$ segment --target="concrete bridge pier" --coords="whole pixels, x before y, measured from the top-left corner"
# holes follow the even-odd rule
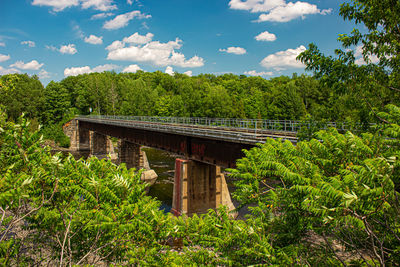
[[[100,159],[106,158],[110,155],[112,159],[116,159],[116,155],[115,154],[113,145],[111,140],[109,136],[104,135],[93,131],[90,131],[90,155],[88,156],[95,156]]]
[[[195,213],[200,214],[205,213],[210,209],[215,209],[222,205],[228,206],[229,210],[233,210],[235,208],[231,200],[228,187],[226,183],[225,177],[219,166],[213,165],[191,160],[176,159],[173,198],[172,213],[178,216],[184,214],[190,216]]]
[[[90,135],[89,130],[81,127],[79,127],[79,121],[74,119],[67,123],[63,126],[63,130],[66,135],[70,137],[70,149],[73,151],[80,151],[89,150],[90,148]]]
[[[143,155],[143,151],[141,151],[141,146],[137,144],[132,143],[125,140],[119,140],[118,145],[118,163],[121,164],[121,163],[125,163],[128,169],[133,168],[137,168],[139,169],[143,167],[144,163]]]
[[[141,146],[137,144],[132,143],[125,140],[119,140],[118,145],[119,149],[118,154],[118,164],[125,163],[127,168],[130,169],[130,168],[143,169],[141,179],[151,185],[155,183],[155,182],[158,177],[154,170],[150,169],[146,154],[145,152],[141,150]]]
[[[82,128],[78,128],[78,150],[80,151],[85,150],[89,150],[90,148],[90,131],[86,129]]]

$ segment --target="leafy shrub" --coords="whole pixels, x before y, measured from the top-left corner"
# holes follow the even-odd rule
[[[41,130],[41,132],[46,140],[53,140],[61,147],[68,148],[70,145],[70,140],[64,133],[62,129],[62,124],[58,123],[58,124],[44,126]]]
[[[391,105],[387,107],[388,113],[383,112],[379,115],[390,123],[381,125],[375,134],[367,133],[359,137],[349,132],[341,134],[333,128],[315,133],[315,139],[301,142],[294,146],[288,141],[268,139],[266,143],[245,152],[246,157],[237,161],[237,169],[231,170],[233,177],[237,179],[235,196],[243,204],[254,204],[252,218],[264,224],[268,232],[273,233],[274,249],[293,252],[293,246],[301,246],[309,233],[313,232],[323,238],[323,249],[312,257],[320,264],[343,263],[350,260],[336,251],[332,244],[338,242],[342,248],[354,255],[359,264],[395,264],[399,262],[400,240],[399,163],[400,111],[398,107]],[[308,259],[311,250],[303,250],[306,254]]]
[[[0,204],[2,215],[0,227],[0,262],[5,265],[36,264],[42,263],[53,264],[71,263],[76,264],[103,262],[117,262],[125,259],[126,252],[133,246],[151,247],[158,241],[166,238],[167,216],[159,210],[160,203],[145,195],[145,184],[140,181],[140,173],[115,165],[109,161],[92,158],[85,160],[76,160],[71,156],[64,159],[58,154],[52,156],[48,147],[42,147],[42,138],[39,132],[30,133],[29,122],[21,117],[17,124],[6,121],[3,112],[0,117]],[[22,231],[25,235],[19,236]]]

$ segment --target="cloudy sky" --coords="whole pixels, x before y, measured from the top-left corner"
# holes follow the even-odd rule
[[[59,81],[65,77],[85,73],[113,70],[117,72],[154,71],[158,70],[169,73],[177,72],[192,75],[203,73],[212,73],[217,74],[230,73],[262,76],[266,78],[304,72],[304,66],[294,58],[312,42],[316,43],[323,52],[330,54],[340,45],[336,40],[339,33],[349,33],[355,25],[342,20],[338,13],[341,0],[305,0],[292,2],[285,0],[92,0],[0,0],[0,75],[15,72],[37,74],[45,85],[51,80]]]

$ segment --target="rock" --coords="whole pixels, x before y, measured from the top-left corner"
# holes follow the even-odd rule
[[[144,181],[149,184],[152,185],[154,184],[158,177],[158,176],[154,170],[150,169],[151,170],[144,170],[141,175],[141,180]]]

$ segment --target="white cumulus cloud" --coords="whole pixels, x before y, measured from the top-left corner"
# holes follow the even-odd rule
[[[229,47],[226,49],[219,49],[220,52],[224,52],[233,54],[240,55],[246,54],[247,51],[243,48],[239,47]]]
[[[0,75],[5,75],[15,73],[20,73],[20,71],[14,68],[6,69],[1,66],[0,67]]]
[[[253,12],[265,12],[271,10],[276,7],[279,6],[285,5],[285,0],[248,0],[244,1],[238,0],[232,0],[228,3],[231,9],[243,10],[247,10]]]
[[[148,34],[145,36],[136,35],[135,38],[128,37],[123,39],[123,41],[115,41],[105,49],[109,51],[107,59],[112,60],[118,60],[142,62],[148,62],[160,66],[168,66],[166,65],[184,67],[200,67],[204,65],[204,61],[201,57],[195,56],[189,59],[186,59],[184,54],[174,51],[182,47],[182,41],[178,38],[174,41],[170,41],[166,43],[162,43],[158,41],[150,41],[154,34]],[[147,42],[148,43],[133,45],[126,47],[126,41],[133,43],[149,41]]]
[[[70,44],[66,45],[61,45],[59,49],[56,47],[52,45],[46,45],[45,48],[50,50],[53,51],[57,51],[63,54],[73,54],[77,53],[77,48],[76,50],[75,44]]]
[[[77,50],[74,44],[69,44],[67,45],[62,45],[59,50],[60,53],[65,54],[69,54],[73,55],[73,54],[77,53]]]
[[[56,51],[58,50],[55,46],[51,45],[46,45],[45,48],[49,50]]]
[[[111,51],[119,49],[124,48],[125,44],[121,41],[117,40],[113,42],[113,43],[106,47],[106,50]]]
[[[146,19],[151,17],[151,15],[147,15],[140,12],[142,11],[135,10],[124,14],[118,15],[113,19],[105,22],[103,26],[104,29],[112,30],[121,28],[127,26],[129,22],[130,21],[135,18],[142,19]]]
[[[96,10],[105,11],[113,10],[117,9],[117,7],[114,3],[113,5],[113,0],[81,0],[82,2],[82,8],[85,9],[92,8]]]
[[[22,61],[18,61],[11,65],[10,66],[10,67],[14,67],[19,69],[28,70],[37,70],[41,68],[44,64],[43,63],[39,64],[38,61],[34,60],[30,61],[32,62],[25,63]]]
[[[77,38],[84,39],[85,35],[83,31],[82,30],[79,25],[75,24],[73,27],[73,29]]]
[[[147,35],[141,35],[137,32],[132,35],[128,37],[125,37],[123,40],[124,43],[142,44],[145,44],[151,41],[154,36],[154,34],[150,33],[145,34]]]
[[[269,41],[271,42],[276,40],[277,39],[275,34],[271,33],[267,32],[269,31],[264,31],[266,32],[263,32],[256,36],[255,39],[258,41]]]
[[[171,66],[167,66],[165,70],[165,74],[166,73],[172,76],[174,75],[174,71],[172,67]]]
[[[0,47],[5,47],[6,46],[4,42],[0,42]]]
[[[182,74],[188,75],[186,76],[192,77],[192,73],[193,74],[191,70],[187,71]]]
[[[284,51],[280,51],[273,54],[269,55],[263,59],[260,63],[263,67],[268,68],[273,68],[276,70],[281,70],[288,67],[295,68],[300,68],[304,67],[304,66],[301,62],[296,60],[296,57],[302,52],[306,50],[306,48],[302,45],[294,49],[288,49]]]
[[[91,73],[92,71],[90,67],[89,66],[85,66],[83,67],[76,67],[66,68],[64,71],[64,75],[65,77],[70,76],[75,76],[86,73]]]
[[[43,79],[50,78],[50,73],[45,70],[42,69],[39,73],[39,75],[38,73],[39,78]]]
[[[362,46],[357,46],[355,50],[355,51],[354,55],[356,59],[355,60],[355,64],[360,65],[365,65],[367,64],[365,60],[364,59],[362,52]],[[369,55],[368,60],[369,58],[370,63],[376,64],[379,63],[379,58],[375,55]]]
[[[0,54],[0,62],[2,62],[6,61],[10,59],[10,56],[8,55]]]
[[[104,65],[100,65],[94,68],[93,69],[88,66],[81,67],[77,67],[65,68],[64,73],[64,75],[65,77],[70,76],[76,76],[81,74],[97,72],[101,72],[115,70],[113,69],[119,68],[119,66],[112,64],[106,64]]]
[[[139,70],[143,70],[138,66],[139,65],[133,64],[131,65],[130,65],[125,68],[124,68],[122,72],[126,73],[130,72],[131,73],[135,73]]]
[[[45,6],[47,6],[52,7],[54,12],[58,12],[64,10],[64,9],[70,7],[77,6],[79,5],[79,1],[77,0],[33,0],[32,5]]]
[[[115,15],[112,13],[98,13],[100,14],[96,14],[91,16],[91,20],[94,20],[101,19],[111,16]]]
[[[100,72],[109,71],[119,68],[119,66],[118,65],[110,64],[103,64],[105,65],[100,65],[92,69],[93,72]]]
[[[259,22],[267,21],[280,22],[286,22],[300,17],[303,18],[307,15],[314,14],[318,14],[325,15],[331,13],[331,9],[320,10],[316,5],[305,2],[298,1],[294,3],[289,1],[287,4],[285,0],[248,0],[244,1],[240,0],[231,0],[229,3],[230,9],[245,10],[255,13],[262,12],[267,12],[260,15],[258,21]]]
[[[30,47],[35,47],[36,43],[35,45],[35,42],[31,41],[22,41],[21,44],[24,45],[28,45]]]
[[[98,37],[94,35],[90,35],[89,37],[85,37],[84,40],[86,43],[95,44],[93,45],[98,45],[103,43],[102,36]]]
[[[250,70],[252,71],[248,71],[244,72],[245,75],[254,76],[269,76],[273,75],[273,72],[258,72],[254,70]]]
[[[103,11],[107,11],[117,9],[117,6],[115,5],[113,0],[33,0],[32,5],[43,6],[47,6],[52,8],[54,12],[58,12],[70,7],[79,6],[83,9],[94,8],[92,9]]]
[[[287,22],[300,17],[303,18],[307,15],[314,14],[320,14],[324,15],[329,14],[332,10],[322,10],[318,9],[316,5],[310,4],[306,2],[301,2],[299,1],[295,3],[289,2],[287,5],[279,6],[270,11],[269,13],[260,15],[258,21],[261,22],[265,21],[280,22]]]

